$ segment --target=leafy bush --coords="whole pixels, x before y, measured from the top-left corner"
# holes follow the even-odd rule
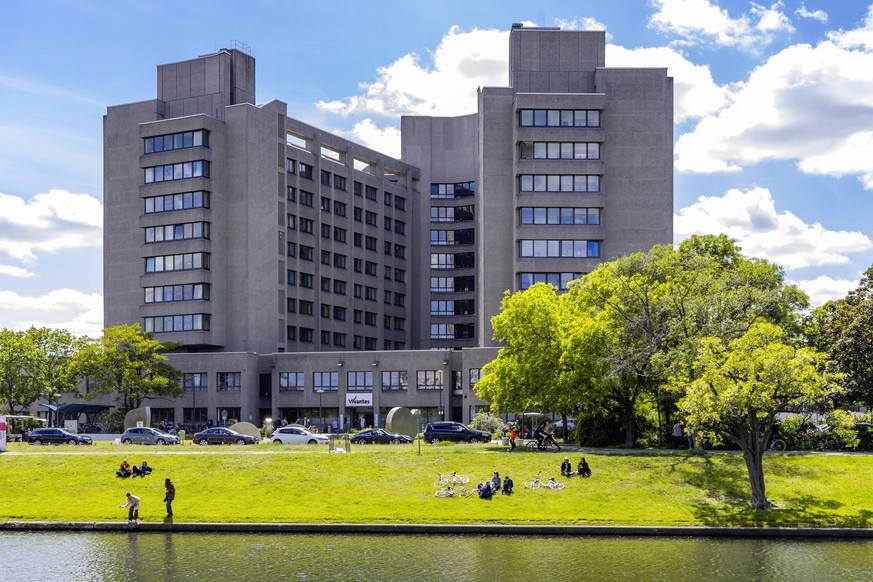
[[[499,432],[504,432],[507,428],[506,424],[497,416],[489,412],[479,411],[470,422],[469,426],[474,429],[488,432],[493,434]]]

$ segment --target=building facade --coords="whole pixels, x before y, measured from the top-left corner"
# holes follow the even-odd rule
[[[153,420],[195,423],[239,419],[259,424],[266,418],[304,419],[338,428],[384,425],[387,412],[396,405],[421,409],[423,421],[441,418],[466,422],[484,404],[472,390],[482,366],[497,355],[490,326],[505,290],[518,291],[539,280],[561,287],[603,261],[672,241],[672,82],[664,69],[608,69],[604,64],[605,33],[514,27],[510,35],[510,86],[480,88],[477,114],[451,118],[405,117],[401,121],[402,153],[400,161],[291,118],[280,100],[256,105],[254,57],[237,47],[158,68],[157,99],[108,108],[104,121],[104,290],[106,326],[136,322],[160,340],[180,343],[170,362],[185,373],[185,396],[179,402],[151,403]]]

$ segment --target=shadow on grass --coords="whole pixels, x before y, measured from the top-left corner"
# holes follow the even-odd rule
[[[841,502],[808,494],[789,494],[775,500],[770,493],[768,498],[773,505],[769,510],[755,510],[750,507],[751,489],[747,470],[742,456],[719,457],[715,463],[713,458],[688,456],[674,458],[664,467],[675,473],[689,485],[699,489],[705,497],[694,505],[695,516],[703,525],[720,526],[821,527],[849,527],[866,528],[873,525],[873,511],[865,510],[856,511]],[[793,480],[802,480],[819,478],[814,470],[784,464],[765,466],[765,487],[768,476],[776,475]]]

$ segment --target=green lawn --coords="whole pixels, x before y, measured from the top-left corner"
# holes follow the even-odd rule
[[[696,458],[685,453],[585,454],[595,475],[589,479],[570,478],[564,491],[524,490],[523,482],[541,471],[544,478],[558,475],[564,453],[509,452],[493,445],[421,446],[421,457],[416,446],[357,446],[351,454],[327,454],[327,447],[260,445],[256,447],[116,447],[103,442],[93,447],[35,447],[10,443],[9,451],[29,454],[0,456],[0,477],[4,490],[0,498],[0,521],[114,521],[126,519],[126,510],[119,509],[128,490],[142,498],[141,519],[158,522],[164,518],[163,479],[169,475],[178,488],[174,509],[176,520],[190,522],[289,522],[638,525],[669,525],[873,527],[873,490],[870,486],[873,455],[770,455],[764,460],[768,496],[778,507],[758,513],[748,507],[748,485],[745,467],[739,454],[712,454]],[[515,479],[516,495],[484,501],[476,497],[443,499],[434,497],[436,474],[454,471],[470,476],[472,484],[489,479],[494,469]],[[145,458],[156,470],[150,477],[118,479],[114,472],[122,457],[137,465]],[[570,456],[575,467],[579,454]]]

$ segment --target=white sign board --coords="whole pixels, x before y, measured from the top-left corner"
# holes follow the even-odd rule
[[[346,394],[346,407],[369,407],[373,405],[373,393],[356,393],[354,394]]]

